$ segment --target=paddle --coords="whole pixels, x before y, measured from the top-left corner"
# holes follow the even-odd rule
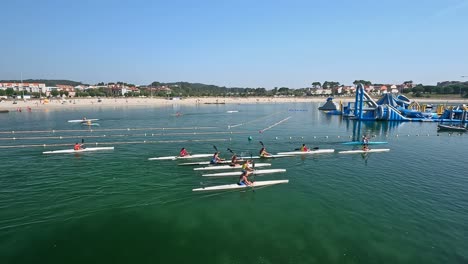
[[[315,150],[318,150],[320,148],[318,147],[315,147],[311,149]],[[302,149],[301,148],[296,148],[293,150],[297,151]]]
[[[252,165],[252,170],[253,168],[252,174],[252,178],[253,178],[251,182],[252,182],[253,185],[254,183],[254,179],[255,163],[253,159],[252,158],[252,152],[250,152],[251,159]],[[251,187],[253,192],[255,192],[254,186],[252,185]],[[263,146],[263,143],[262,144]]]
[[[82,138],[81,143],[80,149],[81,147],[81,149],[85,149],[86,147],[84,145],[84,138]]]

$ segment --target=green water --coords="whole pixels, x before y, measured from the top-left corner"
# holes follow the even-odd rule
[[[320,104],[220,105],[77,109],[0,114],[0,160],[0,263],[468,263],[468,224],[467,135],[436,133],[436,123],[359,123],[343,120],[338,116],[328,116],[316,110]],[[213,153],[215,145],[228,159],[227,147],[246,155],[257,154],[261,140],[272,153],[293,150],[305,142],[309,147],[332,148],[338,151],[353,149],[339,143],[369,133],[374,141],[389,141],[388,145],[371,146],[375,148],[390,148],[391,152],[360,155],[327,154],[271,160],[272,168],[285,168],[287,173],[255,176],[254,180],[290,179],[289,183],[244,192],[238,191],[195,193],[190,190],[197,187],[233,183],[235,178],[205,179],[190,166],[176,166],[180,161],[147,161],[149,157],[176,155],[182,146],[195,153]],[[114,146],[116,150],[92,153],[43,155],[42,151],[69,148],[83,137],[87,146]],[[83,117],[100,119],[100,126],[91,130],[66,121]],[[4,146],[37,145],[71,144],[67,146],[8,148]],[[173,115],[178,111],[185,114],[179,117]]]

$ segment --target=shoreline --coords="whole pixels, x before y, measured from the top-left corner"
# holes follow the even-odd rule
[[[18,111],[39,110],[48,110],[89,107],[105,107],[128,106],[132,107],[173,105],[178,104],[183,105],[224,104],[222,105],[234,104],[255,104],[288,103],[303,103],[312,102],[325,103],[328,97],[193,97],[176,100],[169,100],[165,98],[135,98],[76,98],[63,100],[59,99],[53,99],[46,103],[42,100],[37,99],[25,100],[16,100],[17,104],[13,104],[14,101],[9,100],[0,102],[0,110]],[[440,99],[423,98],[419,99],[410,99],[419,103],[452,104],[468,104],[468,99],[463,98],[457,99]],[[344,105],[350,102],[354,102],[354,97],[335,97],[334,100],[337,104],[341,101]]]

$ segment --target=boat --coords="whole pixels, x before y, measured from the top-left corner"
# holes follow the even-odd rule
[[[200,158],[211,157],[214,155],[212,154],[192,154],[194,155],[182,156],[184,157],[176,156],[170,156],[160,157],[148,158],[148,160],[168,160],[185,159],[191,159]]]
[[[198,171],[211,170],[215,170],[234,169],[241,169],[242,167],[240,164],[235,166],[227,165],[212,166],[195,168],[192,170]],[[257,163],[252,166],[252,163],[250,167],[254,167],[254,168],[271,166],[271,163]]]
[[[437,129],[439,131],[445,131],[462,132],[467,132],[468,130],[467,128],[461,125],[458,126],[454,125],[450,125],[438,124]]]
[[[100,119],[81,119],[77,120],[68,120],[68,122],[73,123],[83,123],[89,121],[97,121]]]
[[[82,126],[100,126],[100,124],[98,123],[81,123]]]
[[[294,155],[284,154],[275,154],[277,155],[261,156],[263,157],[257,156],[243,156],[239,158],[241,159],[263,159],[276,158],[291,157]]]
[[[114,147],[97,147],[93,148],[86,148],[77,150],[71,149],[60,150],[50,151],[46,151],[42,153],[44,154],[54,154],[73,153],[90,152],[95,151],[110,150],[114,150]]]
[[[0,113],[8,113],[10,111],[8,110],[0,110]]]
[[[211,164],[211,162],[210,161],[196,162],[192,162],[177,164],[180,166],[200,165],[208,165],[217,166],[223,164],[229,164],[232,162],[229,160],[225,160],[223,161],[219,161],[219,162],[215,164]],[[243,160],[238,160],[239,162],[243,162]]]
[[[280,152],[277,154],[282,155],[302,155],[317,154],[332,153],[336,150],[332,149],[316,149],[318,150],[300,151],[284,152]]]
[[[239,176],[243,173],[238,171],[237,171],[235,172],[226,172],[222,173],[204,174],[201,176],[205,177],[222,177],[235,176]],[[277,173],[286,172],[286,169],[269,169],[265,170],[255,170],[249,175],[261,175],[266,174]]]
[[[224,190],[243,189],[255,187],[266,186],[280,184],[287,183],[290,181],[288,180],[273,180],[269,181],[259,181],[253,182],[252,186],[250,186],[235,184],[220,185],[207,187],[198,188],[191,190],[194,191],[209,191]]]
[[[361,154],[370,153],[387,152],[391,150],[389,149],[371,149],[367,150],[358,150],[340,151],[337,153],[341,154]]]
[[[352,141],[348,142],[344,142],[340,144],[347,145],[361,145],[365,144],[361,141]],[[368,145],[373,145],[388,144],[388,142],[384,141],[371,141],[366,144]]]

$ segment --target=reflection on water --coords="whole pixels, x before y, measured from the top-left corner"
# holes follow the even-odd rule
[[[380,136],[384,136],[388,135],[393,131],[404,124],[406,122],[390,121],[381,122],[379,121],[363,121],[355,120],[343,119],[346,125],[346,130],[352,130],[353,134],[352,139],[353,141],[357,141],[361,140],[362,136],[363,135]]]

